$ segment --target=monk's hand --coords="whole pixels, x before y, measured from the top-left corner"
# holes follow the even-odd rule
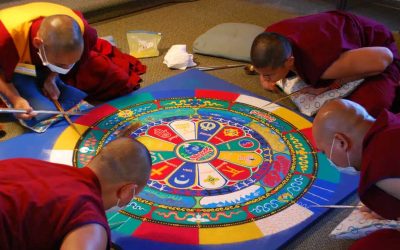
[[[279,92],[279,90],[276,84],[276,82],[266,80],[261,74],[260,77],[260,82],[262,87],[266,90],[274,92]]]
[[[60,95],[60,91],[56,84],[56,80],[58,76],[58,74],[51,72],[44,82],[43,88],[44,94],[53,100],[58,100],[58,99]]]
[[[33,108],[30,105],[27,100],[21,97],[17,97],[14,101],[13,103],[13,107],[17,109],[23,109],[27,111],[26,113],[18,114],[15,115],[17,119],[29,120],[36,116],[36,113],[33,112]]]

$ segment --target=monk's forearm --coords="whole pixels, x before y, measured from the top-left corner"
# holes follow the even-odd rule
[[[356,49],[347,51],[341,54],[339,58],[328,67],[321,77],[321,79],[353,79],[355,80],[364,78],[382,73],[393,61],[393,56],[392,52],[388,49],[384,47],[366,47],[364,48]]]
[[[105,229],[99,224],[94,224],[90,224],[84,225],[75,229],[67,234],[63,240],[60,249],[63,250],[71,250],[80,249],[84,250],[99,249],[107,249],[107,234]]]
[[[53,100],[57,100],[59,98],[60,92],[56,84],[56,80],[58,76],[58,74],[53,72],[51,72],[48,76],[44,83],[43,88],[43,89],[45,93],[49,98]]]

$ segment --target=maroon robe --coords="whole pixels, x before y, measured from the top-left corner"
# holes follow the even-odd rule
[[[361,200],[365,205],[373,211],[386,219],[392,219],[397,220],[400,216],[400,200],[390,195],[383,191],[374,184],[379,181],[388,178],[400,178],[400,162],[398,159],[398,154],[400,147],[400,114],[395,115],[385,110],[378,116],[376,121],[370,129],[364,139],[363,144],[362,162],[358,192]],[[350,248],[351,250],[386,249],[384,250],[399,249],[400,243],[400,232],[392,229],[379,230],[367,236],[356,241]]]
[[[90,50],[89,55],[85,61],[80,63],[75,75],[68,75],[61,77],[65,82],[84,91],[89,94],[89,99],[104,100],[124,95],[133,91],[140,87],[139,83],[142,79],[138,76],[146,71],[146,66],[142,65],[140,61],[129,55],[123,53],[109,43],[109,42],[99,38],[97,41],[95,46]]]
[[[395,219],[400,218],[400,200],[390,195],[383,191],[375,185],[378,181],[390,178],[400,178],[400,162],[398,158],[400,147],[400,114],[395,115],[385,110],[378,117],[375,122],[366,135],[363,142],[362,158],[360,180],[358,191],[360,199],[366,206],[381,216],[387,219]]]
[[[59,249],[66,235],[76,229],[88,224],[98,224],[106,230],[108,243],[111,244],[110,230],[104,209],[101,193],[101,186],[97,177],[89,167],[76,168],[65,165],[42,161],[34,159],[14,158],[0,161],[0,222],[1,226],[0,235],[0,246],[1,250],[14,249]]]
[[[396,230],[392,229],[382,229],[384,230],[379,230],[374,232],[367,236],[358,240],[350,246],[349,250],[375,250],[379,249],[386,250],[398,250],[400,245],[400,232]]]
[[[367,18],[358,16],[348,13],[337,11],[331,11],[322,13],[284,20],[267,27],[266,31],[278,33],[286,37],[291,42],[296,69],[299,76],[308,84],[314,87],[322,87],[326,86],[332,82],[332,80],[322,80],[321,77],[328,67],[344,52],[353,49],[372,46],[381,46],[389,48],[394,56],[394,62],[386,68],[384,72],[375,76],[367,77],[364,82],[347,98],[364,106],[370,114],[376,117],[384,108],[390,109],[395,97],[395,93],[400,77],[400,71],[396,62],[400,59],[394,39],[391,32],[383,25]]]

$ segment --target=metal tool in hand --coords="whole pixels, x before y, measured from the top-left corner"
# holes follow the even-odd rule
[[[300,92],[304,89],[299,89],[301,90],[298,90],[294,92],[292,92],[292,93],[281,98],[279,98],[274,101],[267,104],[261,107],[263,107],[263,108],[273,104],[277,104],[276,103],[288,98],[289,98],[294,95],[300,93],[302,93]]]
[[[66,112],[51,110],[34,110],[30,113],[45,114],[52,114],[59,115],[57,114],[66,115],[83,115],[87,113],[83,112]],[[22,114],[26,114],[27,112],[28,111],[24,109],[6,108],[0,108],[0,114],[3,113]]]

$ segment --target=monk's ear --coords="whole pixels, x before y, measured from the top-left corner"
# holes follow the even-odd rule
[[[37,36],[35,38],[34,36],[33,43],[34,47],[37,48],[41,47],[43,44],[43,40]]]
[[[337,147],[338,148],[343,151],[346,152],[350,150],[352,143],[349,137],[348,137],[344,134],[340,133],[336,133],[334,136],[334,137],[338,144]]]
[[[137,184],[129,183],[130,184],[126,184],[120,188],[119,192],[119,196],[122,204],[126,204],[130,202],[133,197],[133,196],[137,194],[138,185]]]

